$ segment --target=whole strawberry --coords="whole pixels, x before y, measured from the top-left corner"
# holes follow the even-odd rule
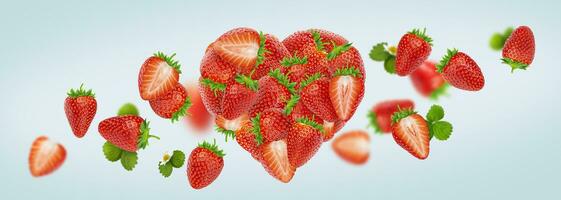
[[[503,63],[510,65],[513,71],[516,69],[526,69],[533,61],[535,53],[535,42],[533,33],[531,29],[527,26],[520,26],[514,30],[508,39],[506,41],[502,53],[503,58],[502,59]]]
[[[475,61],[466,54],[455,49],[451,50],[449,49],[447,53],[436,67],[438,72],[442,74],[444,79],[453,86],[457,88],[469,91],[478,91],[482,89],[485,82],[484,77],[479,67]]]
[[[224,164],[223,156],[225,155],[222,150],[219,149],[215,142],[212,144],[205,141],[197,146],[191,153],[189,157],[187,169],[187,176],[190,184],[192,188],[197,189],[201,189],[211,184],[220,174],[223,168]]]
[[[301,93],[301,99],[304,105],[317,116],[325,120],[332,122],[337,121],[339,117],[331,101],[330,86],[330,79],[323,77],[318,72],[301,83],[302,90]]]
[[[425,32],[426,30],[413,29],[413,30],[409,32],[403,36],[398,44],[397,48],[395,68],[396,72],[399,76],[404,76],[408,75],[414,71],[427,59],[431,52],[432,40]]]
[[[173,122],[179,120],[179,118],[184,116],[191,105],[191,102],[186,90],[181,83],[176,83],[175,87],[171,90],[163,95],[160,96],[153,100],[149,101],[151,107],[157,115],[163,118],[169,119]]]
[[[306,118],[300,118],[295,121],[287,137],[287,141],[288,159],[291,165],[297,167],[297,168],[303,165],[311,159],[319,149],[323,141],[323,137],[324,131],[322,126],[311,120]]]
[[[257,97],[258,85],[258,81],[254,80],[247,76],[243,75],[239,75],[235,78],[236,82],[227,86],[224,96],[222,104],[222,116],[226,119],[230,120],[234,119],[238,117],[249,110],[254,103]]]
[[[210,79],[201,77],[199,79],[199,93],[200,91],[202,101],[206,109],[211,113],[219,116],[222,112],[222,103],[226,87],[226,84],[215,82]]]
[[[69,96],[65,99],[64,106],[65,113],[69,123],[73,132],[76,137],[81,138],[85,135],[96,113],[97,109],[97,102],[95,98],[95,95],[90,88],[90,90],[85,90],[82,84],[78,90],[71,89],[67,94]]]
[[[148,138],[154,138],[159,139],[159,137],[150,134],[149,122],[138,116],[128,115],[123,116],[119,116],[106,119],[100,122],[98,126],[98,130],[102,137],[112,144],[121,149],[130,152],[136,152],[137,150],[146,148],[148,144]]]
[[[253,133],[258,145],[271,142],[280,140],[286,138],[291,126],[289,118],[284,115],[282,109],[275,108],[271,108],[260,113],[250,120],[252,121]]]
[[[282,42],[286,47],[291,54],[295,53],[302,50],[305,46],[309,46],[311,45],[316,46],[318,50],[326,52],[331,52],[335,45],[343,45],[349,42],[346,39],[339,35],[329,31],[320,29],[310,29],[302,31],[298,31],[285,38]]]
[[[282,73],[280,69],[276,69],[270,71],[267,76],[265,76],[259,79],[259,89],[257,93],[256,101],[249,111],[251,117],[253,117],[258,113],[271,108],[284,108],[288,99],[290,99],[291,95],[296,92],[295,87],[296,83],[290,81],[286,75]]]

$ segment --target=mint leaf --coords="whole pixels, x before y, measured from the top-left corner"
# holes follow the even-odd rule
[[[390,53],[386,51],[385,46],[388,44],[384,42],[383,42],[375,45],[374,45],[369,54],[369,56],[372,60],[381,62],[386,60],[387,58],[391,56],[391,54]]]
[[[178,150],[175,150],[172,155],[169,162],[167,163],[171,163],[172,166],[176,168],[178,168],[182,167],[185,161],[185,155],[182,151]]]
[[[429,123],[434,122],[441,120],[444,116],[444,111],[442,107],[438,105],[432,105],[427,114],[426,117]]]
[[[395,56],[389,56],[384,62],[384,68],[387,73],[391,74],[395,74]]]
[[[450,136],[453,130],[453,128],[451,124],[449,122],[445,121],[438,121],[434,123],[433,123],[431,127],[431,132],[437,140],[447,140]]]
[[[135,152],[122,151],[121,159],[121,163],[124,168],[128,171],[132,171],[137,163],[138,157],[137,158],[137,153]]]
[[[173,167],[171,163],[169,162],[165,163],[167,164],[161,165],[160,163],[159,167],[159,171],[161,175],[162,173],[162,176],[167,178],[168,177],[170,176],[173,170]]]
[[[131,115],[138,116],[139,114],[139,112],[137,108],[134,104],[130,103],[125,103],[127,104],[122,105],[118,111],[117,115],[120,116],[127,115]]]
[[[121,157],[122,150],[119,148],[108,142],[105,142],[103,146],[103,152],[107,160],[111,161],[112,162],[118,161]]]

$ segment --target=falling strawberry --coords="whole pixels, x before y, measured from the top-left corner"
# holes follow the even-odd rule
[[[446,90],[448,86],[446,82],[443,78],[441,74],[436,71],[435,63],[431,61],[426,61],[422,64],[409,76],[415,89],[423,96],[428,97],[435,100],[446,93]]]
[[[167,56],[161,52],[156,52],[153,56],[148,58],[141,67],[138,78],[138,85],[140,94],[142,99],[147,100],[152,100],[173,90],[177,83],[179,78],[180,70],[181,65],[176,61],[172,58],[176,55]]]
[[[505,43],[502,53],[503,58],[502,59],[503,63],[510,65],[513,71],[516,69],[526,69],[533,61],[535,53],[535,42],[533,33],[531,29],[527,26],[521,26],[516,28],[508,38]]]
[[[106,119],[100,122],[98,126],[98,130],[102,137],[112,144],[121,149],[130,152],[135,152],[140,149],[144,149],[148,144],[148,138],[154,138],[159,139],[159,137],[150,134],[149,122],[138,116],[127,115],[125,116],[119,116]]]
[[[392,134],[395,141],[404,149],[414,156],[422,160],[427,158],[429,154],[430,149],[429,148],[430,144],[429,127],[427,123],[423,117],[410,109],[406,109],[397,112],[393,114],[392,119]]]
[[[250,72],[254,67],[262,62],[264,51],[260,44],[261,37],[257,31],[249,28],[237,28],[227,32],[222,35],[210,46],[220,57],[224,61],[236,67],[238,73],[246,74]]]
[[[300,167],[310,160],[315,154],[319,149],[323,141],[323,137],[324,131],[322,126],[311,120],[306,118],[300,118],[295,121],[290,131],[287,136],[287,140],[288,158],[291,165],[296,167]]]
[[[220,174],[223,168],[224,164],[223,156],[225,155],[223,151],[219,149],[215,142],[212,144],[205,141],[197,146],[191,153],[188,160],[187,172],[187,176],[190,184],[192,188],[197,189],[201,189],[211,184]]]
[[[260,113],[250,120],[252,121],[253,133],[258,145],[278,140],[285,139],[290,129],[291,124],[289,118],[284,115],[282,109],[275,108],[271,108]]]
[[[186,87],[188,95],[190,98],[192,105],[186,112],[190,114],[185,117],[185,121],[196,131],[201,133],[206,131],[210,126],[210,124],[212,117],[206,109],[204,105],[202,100],[201,95],[196,84],[188,83]]]
[[[179,119],[187,114],[187,111],[192,104],[190,99],[185,88],[180,83],[176,83],[175,87],[167,93],[160,96],[155,99],[149,101],[151,107],[156,114],[162,118],[171,119],[172,122],[178,121]]]
[[[460,89],[471,91],[478,91],[482,89],[485,83],[483,74],[477,63],[466,54],[455,49],[451,50],[449,49],[447,53],[436,67],[437,67],[438,72],[442,74],[444,79],[453,86]]]
[[[335,110],[339,120],[348,121],[354,114],[358,106],[361,101],[364,94],[364,80],[362,75],[359,70],[353,67],[347,67],[345,68],[340,68],[335,71],[334,76],[330,81],[329,88],[329,95],[332,105]]]
[[[272,142],[265,144],[259,146],[260,150],[262,153],[262,164],[266,171],[272,176],[284,183],[290,182],[294,175],[296,170],[296,167],[290,163],[288,156],[287,141],[285,140],[280,140]]]
[[[395,68],[397,75],[402,76],[408,75],[413,72],[417,68],[427,59],[431,52],[432,40],[429,36],[426,35],[426,29],[422,30],[417,29],[413,29],[413,30],[404,35],[400,40],[397,47],[396,59]]]
[[[374,128],[375,133],[390,133],[392,130],[391,126],[392,124],[392,115],[400,109],[409,109],[414,110],[414,101],[407,99],[396,99],[394,100],[388,100],[380,102],[373,107],[369,112],[368,117],[370,122],[369,126]]]
[[[258,87],[258,82],[245,75],[238,75],[236,78],[236,82],[227,86],[224,96],[222,104],[222,116],[225,118],[230,120],[239,117],[243,113],[248,111],[254,103],[256,99],[257,95]]]
[[[339,157],[348,162],[357,165],[361,165],[367,162],[369,158],[370,152],[370,137],[365,131],[358,130],[346,132],[334,139],[332,144],[332,148]]]
[[[82,84],[78,90],[71,89],[67,94],[69,96],[65,99],[64,106],[65,113],[67,117],[69,123],[73,132],[76,137],[81,138],[86,134],[93,119],[96,113],[97,109],[97,102],[94,94],[91,89],[89,90],[85,90]]]
[[[280,69],[276,69],[270,71],[267,76],[262,77],[259,81],[259,89],[257,93],[256,101],[249,111],[251,117],[253,117],[258,113],[262,112],[267,109],[272,108],[284,108],[288,99],[290,99],[291,95],[296,92],[295,86],[296,84],[295,82],[291,82],[286,75],[282,73]]]
[[[32,177],[38,177],[47,175],[58,169],[64,162],[67,154],[65,148],[60,144],[53,141],[49,139],[45,136],[40,136],[34,140],[30,151],[29,158],[29,167]]]
[[[317,116],[323,119],[328,121],[333,122],[339,119],[337,112],[333,106],[330,95],[330,80],[326,78],[321,76],[321,74],[317,73],[311,76],[301,83],[302,90],[301,93],[301,99],[304,105]]]

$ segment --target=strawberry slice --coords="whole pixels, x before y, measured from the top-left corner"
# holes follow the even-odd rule
[[[239,66],[242,72],[248,71],[255,66],[258,58],[258,54],[260,47],[260,36],[258,32],[252,29],[246,28],[237,28],[232,30],[225,33],[216,40],[211,46],[212,49],[216,51],[223,60],[234,66]]]
[[[145,100],[152,100],[156,98],[173,90],[178,82],[180,71],[180,65],[177,61],[173,60],[174,54],[170,56],[165,55],[161,52],[156,52],[153,56],[148,58],[141,67],[138,78],[138,85],[141,98]]]
[[[285,140],[280,140],[272,142],[259,146],[262,148],[263,156],[262,164],[265,169],[269,174],[277,179],[282,182],[286,183],[290,182],[296,171],[296,167],[291,165],[288,159],[287,145]]]
[[[61,166],[65,160],[66,156],[66,151],[64,147],[60,144],[53,141],[49,139],[45,136],[41,136],[36,138],[32,145],[31,150],[29,156],[29,166],[32,176],[38,177],[50,174]]]
[[[348,68],[336,69],[335,76],[331,79],[329,89],[331,102],[340,120],[346,121],[350,119],[356,110],[364,94],[364,80],[360,77],[363,77],[359,70],[353,67],[346,67]]]
[[[368,134],[365,131],[358,130],[354,131],[350,131],[343,134],[335,139],[332,144],[332,148],[339,157],[348,162],[353,164],[360,165],[365,163],[368,161],[370,153],[370,139]]]
[[[394,113],[392,117],[393,122],[392,129],[392,134],[396,142],[404,149],[414,156],[422,160],[427,158],[429,154],[430,135],[429,129],[427,123],[423,117],[415,112],[409,109]]]

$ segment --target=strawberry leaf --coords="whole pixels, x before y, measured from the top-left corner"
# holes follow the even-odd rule
[[[170,56],[168,56],[161,52],[158,52],[154,53],[154,56],[159,58],[163,60],[170,66],[175,69],[176,72],[177,70],[177,73],[181,74],[181,69],[180,71],[181,66],[178,61],[174,60],[173,58],[176,54],[174,53]]]
[[[388,57],[392,56],[386,49],[387,43],[385,42],[381,42],[383,43],[379,43],[373,46],[369,54],[369,57],[374,61],[378,61],[380,62],[385,61]]]
[[[171,163],[169,162],[168,162],[164,164],[160,163],[159,166],[159,171],[161,175],[162,173],[162,176],[166,178],[170,176],[171,175],[173,171],[173,167]]]
[[[391,74],[395,74],[395,65],[396,59],[395,61],[395,56],[391,55],[384,61],[384,68],[387,73]]]
[[[106,159],[112,162],[118,161],[121,157],[123,150],[114,145],[109,142],[105,142],[103,146],[103,152],[105,156]]]
[[[159,140],[160,139],[159,137],[154,135],[150,135],[150,131],[149,124],[151,123],[146,120],[144,120],[140,127],[140,136],[138,139],[137,144],[137,148],[140,149],[145,149],[148,145],[148,139],[151,138],[155,138]]]
[[[433,135],[436,139],[441,140],[443,141],[448,139],[450,136],[453,130],[453,128],[451,124],[449,122],[445,121],[436,121],[438,122],[434,122],[430,127],[431,135]]]
[[[324,129],[323,126],[314,121],[309,119],[305,117],[303,117],[295,120],[296,122],[304,124],[312,127],[317,130],[323,134],[326,134]]]
[[[414,29],[408,33],[413,34],[422,39],[426,42],[431,46],[432,46],[432,42],[433,42],[432,38],[427,35],[426,33],[426,29],[425,27],[422,31],[419,29]]]
[[[263,142],[263,137],[261,133],[260,120],[260,113],[253,118],[251,118],[252,128],[252,133],[254,134],[255,138],[255,140],[258,146],[262,144]]]
[[[322,51],[325,52],[325,46],[324,48],[325,43],[322,40],[321,36],[319,32],[315,30],[311,30],[312,37],[316,46],[316,48],[318,51]]]
[[[120,116],[128,115],[139,116],[139,112],[137,108],[134,104],[130,103],[125,103],[127,104],[122,105],[118,111],[117,115]]]
[[[215,96],[217,96],[217,92],[220,91],[220,92],[224,92],[226,88],[226,84],[222,83],[215,82],[210,79],[206,78],[204,78],[203,80],[202,78],[201,84],[208,87],[213,91]]]
[[[238,74],[235,79],[236,82],[245,86],[254,91],[257,91],[258,89],[258,81],[256,80],[254,80],[249,76]]]
[[[187,114],[187,110],[192,106],[192,103],[189,96],[187,96],[187,97],[184,102],[184,103],[177,111],[172,114],[171,121],[173,123],[179,120],[179,119]]]
[[[356,68],[353,66],[347,66],[349,67],[340,68],[335,71],[333,75],[334,76],[350,76],[354,77],[361,78],[362,76],[361,72]]]
[[[299,57],[296,55],[289,57],[284,57],[280,62],[282,66],[286,67],[290,67],[294,65],[303,65],[308,63],[308,60],[307,56],[301,57]]]
[[[83,88],[83,84],[81,84],[79,89],[72,89],[68,92],[67,93],[68,97],[72,98],[85,97],[91,97],[95,98],[95,95],[91,89],[87,90]]]
[[[439,105],[432,105],[428,112],[426,116],[426,120],[427,119],[429,123],[435,122],[441,120],[444,116],[444,109]]]
[[[451,58],[457,54],[458,52],[458,50],[456,49],[449,49],[448,48],[447,53],[436,66],[437,70],[437,72],[442,73],[443,73],[444,69],[448,64]]]
[[[225,156],[225,153],[220,149],[219,148],[216,144],[216,140],[214,139],[212,144],[205,141],[202,142],[204,143],[199,143],[198,147],[203,148],[209,150],[215,154],[216,156],[221,157]]]
[[[279,68],[272,70],[267,74],[271,77],[272,77],[277,80],[278,83],[282,85],[292,94],[293,94],[296,92],[295,88],[296,82],[291,82],[289,79],[287,75],[282,73]]]
[[[186,156],[185,155],[182,151],[178,150],[175,150],[172,155],[169,162],[167,163],[171,163],[171,164],[174,168],[178,168],[182,167],[185,161]]]
[[[265,47],[266,38],[262,31],[261,33],[260,31],[259,36],[260,40],[259,44],[259,48],[257,53],[257,57],[255,65],[255,69],[256,68],[264,62],[265,57],[265,53],[267,53],[268,52]]]
[[[327,57],[328,60],[332,60],[334,59],[343,53],[347,51],[352,47],[352,43],[348,43],[341,45],[337,45],[332,41],[333,48],[331,52],[328,53],[326,57]]]
[[[132,171],[136,165],[137,163],[138,157],[136,152],[134,152],[122,151],[121,158],[120,158],[122,166],[128,171]]]
[[[293,110],[293,109],[299,101],[300,100],[300,96],[296,94],[292,94],[290,99],[287,102],[283,112],[286,116],[290,115]]]
[[[511,73],[512,73],[517,69],[521,69],[526,70],[529,65],[509,58],[502,58],[501,60],[503,64],[508,64],[511,68]]]
[[[369,111],[369,112],[367,116],[369,123],[368,127],[373,127],[375,133],[377,134],[381,134],[381,132],[382,132],[377,120],[377,116],[375,112]]]
[[[224,135],[225,137],[225,142],[227,142],[229,137],[233,139],[235,139],[235,132],[231,130],[228,130],[218,126],[215,127],[215,131],[216,131]]]

